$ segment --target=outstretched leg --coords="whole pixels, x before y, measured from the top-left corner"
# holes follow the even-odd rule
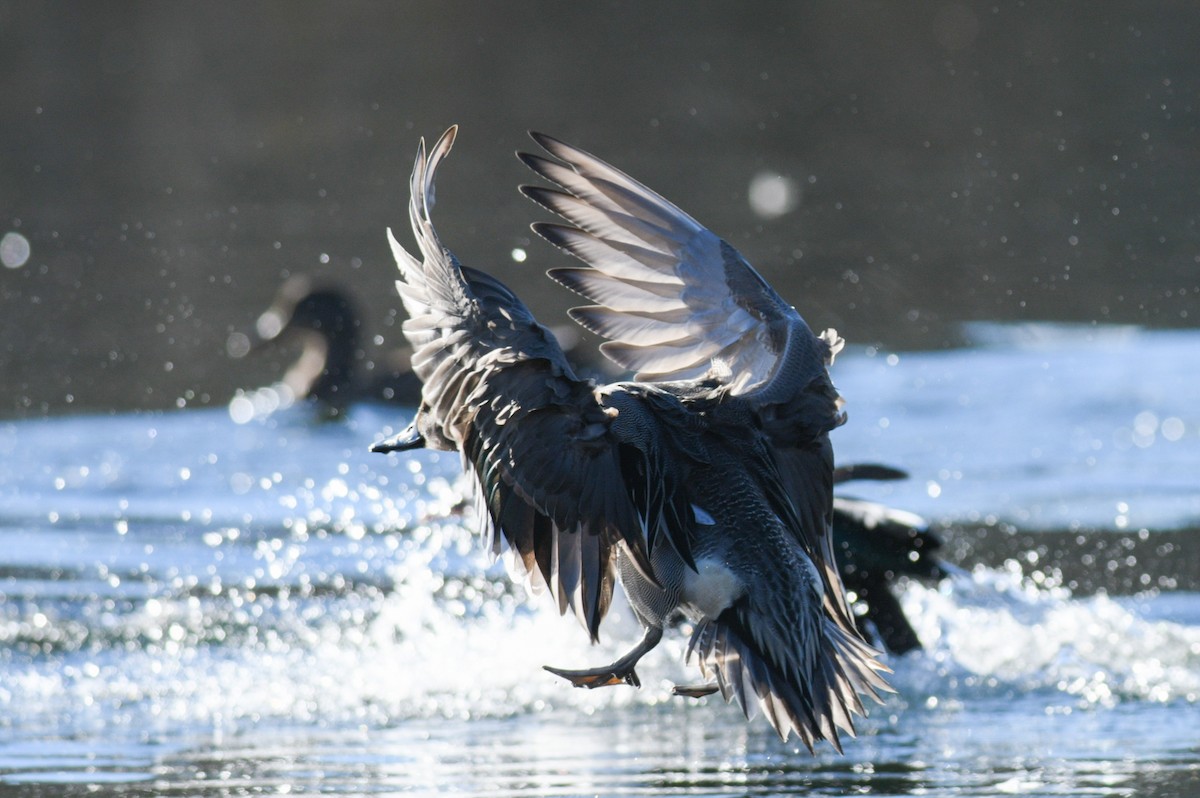
[[[544,669],[571,682],[574,686],[592,688],[626,683],[640,688],[640,681],[635,671],[635,667],[640,658],[654,648],[661,640],[663,633],[662,626],[648,626],[641,640],[632,650],[609,665],[585,670],[566,670],[544,665]]]

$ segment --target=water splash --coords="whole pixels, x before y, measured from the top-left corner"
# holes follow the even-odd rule
[[[1200,618],[1168,620],[1146,615],[1158,598],[1154,595],[1116,599],[1102,593],[1077,599],[1065,588],[1048,587],[1025,575],[1017,562],[1011,559],[1002,570],[977,567],[969,574],[933,587],[910,584],[902,602],[926,647],[902,673],[905,686],[933,698],[958,700],[977,694],[1035,694],[1042,697],[1047,707],[1064,710],[1113,706],[1122,701],[1200,702]]]

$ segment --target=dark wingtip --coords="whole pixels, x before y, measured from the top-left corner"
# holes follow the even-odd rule
[[[539,146],[553,157],[559,160],[564,165],[574,168],[572,157],[575,153],[587,154],[578,148],[550,135],[531,130],[527,133]]]
[[[571,195],[559,189],[545,186],[521,184],[518,189],[524,196],[549,211],[559,213],[554,207],[555,198],[565,197],[570,199]]]
[[[552,151],[552,147],[556,144],[562,144],[562,142],[554,137],[548,135],[534,130],[528,130],[527,132],[530,138],[541,147],[549,152]]]
[[[578,232],[578,228],[552,222],[535,222],[530,225],[530,229],[541,238],[561,249],[568,250],[568,238],[570,234]]]
[[[536,198],[538,191],[545,188],[543,186],[539,186],[527,184],[520,184],[517,189],[524,197],[540,204]]]
[[[539,167],[538,163],[551,163],[548,159],[541,155],[518,150],[515,155],[520,161],[533,171],[541,176],[545,177],[544,170]],[[553,146],[562,144],[557,139],[534,130],[527,130],[527,134],[535,143],[549,154],[553,154]]]
[[[517,151],[516,156],[524,165],[539,175],[544,177],[543,165],[552,163],[550,160],[540,155],[523,151]]]

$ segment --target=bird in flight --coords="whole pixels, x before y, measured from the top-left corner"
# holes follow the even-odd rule
[[[809,750],[822,739],[840,751],[839,731],[854,735],[854,715],[865,713],[860,694],[879,701],[887,668],[855,629],[831,546],[834,464],[829,432],[845,419],[827,369],[843,342],[832,329],[817,336],[735,249],[657,193],[590,154],[544,134],[530,134],[546,153],[517,156],[550,186],[522,186],[523,193],[564,221],[534,224],[536,233],[582,261],[582,265],[552,269],[549,276],[593,303],[570,310],[571,319],[607,340],[600,351],[635,376],[603,386],[577,376],[554,337],[505,284],[463,264],[443,245],[431,221],[435,173],[456,141],[453,126],[427,151],[422,139],[411,176],[409,216],[418,249],[412,255],[388,235],[401,274],[396,286],[408,316],[402,330],[413,347],[412,368],[422,383],[422,401],[410,427],[371,448],[385,453],[422,447],[460,452],[477,485],[482,520],[494,554],[507,554],[534,591],[548,590],[563,614],[570,608],[595,642],[618,581],[645,632],[639,643],[613,663],[581,670],[546,668],[581,688],[639,682],[635,666],[681,614],[693,625],[687,652],[711,684],[675,688],[683,696],[719,692],[750,717],[760,710],[784,741],[794,732]]]

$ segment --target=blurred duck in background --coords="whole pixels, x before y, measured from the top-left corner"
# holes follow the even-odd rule
[[[339,419],[354,402],[389,402],[415,408],[420,400],[420,383],[409,367],[407,350],[389,350],[377,361],[368,361],[361,345],[361,318],[354,302],[346,291],[335,285],[315,283],[307,276],[296,276],[287,280],[279,289],[271,305],[257,319],[252,350],[270,345],[299,346],[300,352],[275,389],[281,388],[295,400],[304,399],[313,402],[322,417]]]

